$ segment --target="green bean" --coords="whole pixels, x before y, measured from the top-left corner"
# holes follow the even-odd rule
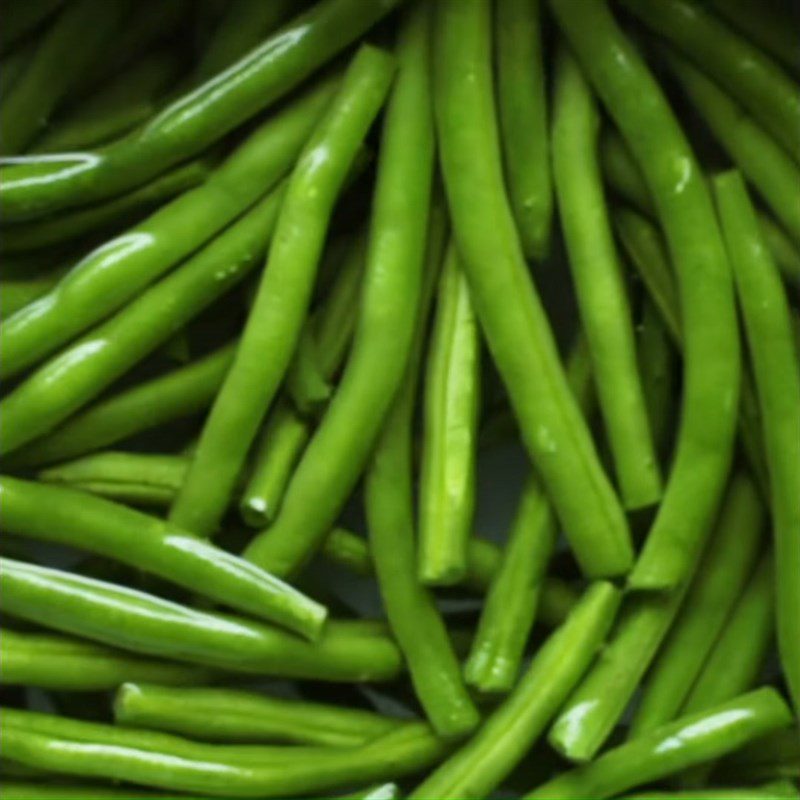
[[[762,688],[697,714],[682,717],[607,751],[592,762],[560,775],[525,796],[526,800],[583,798],[590,797],[598,799],[615,796],[633,787],[653,782],[689,767],[731,752],[767,733],[791,725],[791,712],[779,694],[772,688]]]
[[[9,4],[5,10],[3,26],[0,30],[0,52],[4,53],[15,43],[34,30],[50,17],[61,4],[63,0],[27,0],[26,2]]]
[[[209,245],[110,319],[90,332],[40,367],[0,402],[0,407],[5,423],[0,432],[0,452],[8,452],[49,432],[95,397],[119,376],[168,339],[211,302],[240,281],[262,261],[283,194],[281,185]]]
[[[688,98],[732,160],[756,189],[766,204],[793,239],[795,245],[800,245],[800,166],[787,154],[785,150],[714,83],[684,59],[668,52],[667,62],[680,83]]]
[[[796,709],[800,709],[800,639],[797,635],[797,622],[800,605],[800,503],[796,492],[800,481],[800,369],[795,348],[790,311],[780,275],[761,239],[756,217],[740,175],[734,171],[716,177],[714,184],[719,212],[734,272],[747,340],[754,367],[756,388],[761,409],[774,526],[776,571],[776,604],[778,643],[784,675]]]
[[[591,435],[568,386],[549,324],[529,275],[505,193],[493,95],[491,63],[490,8],[489,0],[445,0],[437,4],[437,23],[435,27],[435,108],[443,174],[456,240],[478,316],[491,353],[507,389],[521,429],[522,439],[554,506],[583,572],[590,577],[621,575],[629,570],[633,557],[627,522],[613,488],[602,468]]]
[[[360,307],[350,353],[336,391],[291,480],[277,516],[270,528],[256,536],[244,554],[280,576],[297,570],[311,557],[332,525],[365,466],[402,378],[410,351],[422,277],[433,170],[434,143],[429,82],[426,59],[400,75],[389,102],[383,126]]]
[[[623,0],[623,5],[647,26],[666,39],[740,102],[766,130],[786,148],[795,161],[800,161],[800,147],[796,133],[800,126],[800,89],[784,71],[764,52],[730,28],[695,0]]]
[[[0,318],[5,318],[44,295],[53,288],[69,269],[69,264],[48,272],[31,277],[26,277],[18,279],[4,280],[0,283]]]
[[[136,63],[124,70],[122,74],[107,82],[61,118],[56,118],[48,129],[35,141],[29,152],[40,153],[65,152],[83,150],[101,145],[121,136],[151,117],[156,110],[158,97],[179,75],[183,61],[177,53],[168,49],[148,53]]]
[[[737,788],[724,787],[684,791],[649,791],[633,795],[626,795],[624,800],[757,800],[762,797],[768,800],[779,800],[779,798],[795,798],[800,797],[794,785],[788,781],[781,781],[757,787]]]
[[[552,747],[572,761],[583,762],[592,759],[611,733],[629,704],[641,680],[674,622],[688,590],[707,584],[706,572],[719,581],[718,558],[731,559],[733,566],[740,553],[740,541],[752,541],[754,533],[747,528],[759,525],[758,505],[749,485],[733,481],[730,486],[719,518],[696,572],[695,583],[687,582],[671,592],[634,594],[626,599],[614,630],[600,657],[575,690],[551,727],[548,738]]]
[[[205,184],[177,198],[144,221],[90,252],[50,294],[6,321],[0,328],[3,338],[3,377],[11,377],[49,354],[77,334],[123,305],[177,263],[194,252],[236,219],[277,183],[293,162],[331,95],[333,85],[326,83],[314,89],[256,130],[226,161]]]
[[[604,127],[600,139],[599,152],[603,176],[610,188],[637,209],[651,217],[656,215],[652,198],[641,172],[624,140],[617,131],[608,125]]]
[[[423,725],[409,725],[361,747],[349,748],[249,746],[250,754],[244,759],[238,754],[246,748],[227,745],[201,745],[171,737],[179,754],[146,748],[136,742],[113,744],[114,739],[121,739],[119,731],[110,726],[91,726],[98,730],[94,736],[88,731],[75,738],[65,733],[41,732],[13,721],[5,710],[0,721],[3,731],[4,750],[24,764],[45,765],[62,774],[122,780],[159,788],[229,797],[284,797],[297,794],[316,794],[358,781],[385,780],[415,772],[437,761],[445,751],[444,745]]]
[[[753,569],[765,527],[766,515],[755,486],[744,472],[733,476],[729,490],[731,499],[724,513],[736,517],[735,525],[730,519],[720,520],[720,527],[735,534],[731,539],[723,537],[713,539],[704,557],[703,566],[692,583],[678,615],[644,684],[642,695],[631,724],[630,737],[638,737],[671,720],[677,716],[730,614]]]
[[[5,98],[19,77],[23,74],[35,51],[38,40],[34,37],[27,37],[24,42],[15,47],[11,53],[4,55],[0,61],[0,98]],[[5,26],[1,29],[5,31]]]
[[[128,5],[128,0],[75,0],[63,9],[41,39],[27,67],[4,100],[3,114],[0,120],[0,147],[3,154],[23,153],[53,112],[66,100],[83,73],[97,68],[97,60],[104,42],[119,30]]]
[[[387,783],[375,786],[362,791],[343,796],[343,798],[351,798],[351,800],[397,800],[400,796],[400,791],[398,786],[393,783]]]
[[[291,176],[267,259],[268,263],[231,367],[209,414],[184,483],[170,511],[170,519],[189,530],[207,536],[216,531],[257,430],[287,370],[307,312],[320,255],[334,205],[355,156],[371,124],[384,102],[393,77],[394,61],[385,51],[366,45],[354,56],[340,89],[306,145]]]
[[[557,65],[553,135],[553,153],[556,194],[582,321],[586,333],[600,409],[607,432],[622,500],[626,508],[637,509],[657,503],[662,491],[661,477],[637,366],[633,326],[627,292],[606,209],[598,160],[596,153],[599,116],[592,94],[576,63],[566,50],[561,49]]]
[[[555,16],[589,78],[627,142],[650,187],[667,238],[678,279],[684,346],[683,400],[674,461],[659,511],[628,582],[635,589],[663,589],[677,586],[685,580],[711,528],[728,474],[733,452],[741,366],[732,280],[723,241],[716,221],[710,193],[690,147],[659,86],[631,42],[616,24],[606,2],[577,4],[569,0],[550,0]],[[659,7],[669,0],[656,0]]]
[[[203,410],[211,404],[232,362],[236,342],[232,342],[188,364],[122,391],[96,403],[58,427],[48,435],[17,451],[13,458],[13,465],[29,467],[71,459],[116,443],[140,432]]]
[[[543,260],[549,252],[553,210],[553,196],[548,139],[546,87],[542,50],[542,14],[540,0],[503,0],[496,5],[495,29],[497,62],[497,87],[503,149],[510,200],[523,250],[528,259]]]
[[[282,742],[294,744],[315,744],[336,747],[352,747],[365,744],[402,726],[402,721],[367,711],[317,703],[312,703],[226,689],[184,688],[127,682],[116,691],[113,704],[115,723],[175,733],[212,742]]]
[[[767,247],[786,281],[792,285],[800,285],[800,252],[788,236],[772,218],[766,214],[757,211],[761,234]]]
[[[500,563],[490,584],[486,600],[464,669],[466,682],[484,692],[508,691],[514,686],[528,638],[543,597],[546,569],[554,548],[556,537],[556,522],[554,512],[535,474],[531,473],[526,479]],[[571,389],[583,411],[588,412],[592,397],[591,369],[585,340],[580,335],[572,350],[567,367],[567,374]]]
[[[478,419],[480,400],[480,337],[467,283],[455,246],[451,243],[443,268],[437,292],[437,306],[428,351],[424,390],[424,421],[419,496],[419,534],[417,547],[419,580],[428,585],[451,585],[460,581],[467,570],[467,542],[472,530],[475,502]]]
[[[239,558],[187,535],[181,530],[159,519],[97,497],[57,486],[48,486],[4,476],[0,478],[0,495],[3,501],[5,527],[8,532],[35,540],[61,543],[104,556],[154,574],[239,610],[269,620],[314,640],[319,637],[327,615],[325,608],[288,585]]]
[[[393,642],[386,636],[362,629],[361,623],[329,622],[319,641],[312,644],[288,632],[241,618],[199,611],[128,588],[61,571],[2,558],[3,575],[0,610],[19,618],[105,644],[144,654],[178,659],[239,672],[328,681],[388,680],[396,676],[401,668],[400,656]]]
[[[597,653],[610,626],[619,603],[619,593],[610,583],[600,582],[590,586],[568,618],[544,643],[511,694],[484,722],[475,735],[450,758],[426,777],[424,781],[412,791],[408,798],[486,798],[502,781],[530,749],[551,717]]]
[[[290,22],[222,73],[177,99],[145,126],[98,153],[73,154],[28,160],[1,170],[0,212],[8,222],[50,213],[112,196],[145,182],[176,163],[195,155],[286,94],[322,64],[348,45],[392,9],[398,0],[380,0],[366,4],[360,0],[323,0]]]
[[[123,788],[115,788],[94,784],[77,785],[58,783],[33,783],[16,780],[3,782],[3,794],[4,800],[200,800],[182,793],[178,795],[167,795],[162,792],[155,794],[145,791]]]
[[[718,770],[723,776],[746,782],[781,779],[800,779],[800,743],[795,730],[785,730],[770,734],[741,749],[733,756],[722,761]]]
[[[207,683],[213,674],[201,668],[152,659],[139,658],[120,651],[87,642],[49,634],[25,633],[3,628],[0,638],[0,657],[3,667],[0,673],[0,682],[4,685],[18,685],[65,691],[101,691],[115,688],[125,681],[152,681],[165,684],[182,686]]]
[[[774,585],[773,554],[769,552],[764,555],[731,613],[719,637],[713,642],[713,646],[681,708],[681,714],[693,714],[725,701],[753,687],[758,678],[774,634]]]

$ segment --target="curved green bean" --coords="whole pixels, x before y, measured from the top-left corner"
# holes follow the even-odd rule
[[[571,394],[546,315],[532,284],[505,193],[493,93],[490,12],[489,0],[443,0],[437,4],[435,32],[435,110],[444,181],[457,244],[481,326],[517,416],[523,441],[548,493],[583,572],[590,577],[621,575],[629,570],[634,559],[627,522],[614,490],[600,463],[591,434]]]
[[[697,714],[682,717],[607,751],[592,762],[560,775],[525,796],[525,800],[543,800],[547,798],[566,800],[590,797],[599,799],[616,796],[635,786],[646,784],[733,751],[765,734],[789,726],[792,722],[791,712],[779,694],[773,688],[762,688]]]
[[[543,260],[549,252],[553,211],[553,195],[548,137],[546,86],[541,30],[543,18],[540,0],[500,0],[495,9],[495,32],[497,59],[497,88],[501,134],[510,202],[513,210],[522,247],[527,259]]]
[[[314,640],[320,635],[327,616],[325,608],[285,583],[239,558],[188,535],[183,531],[157,518],[82,492],[1,476],[0,483],[5,528],[9,533],[37,540],[65,544],[113,559],[156,575],[238,610],[269,620]]]
[[[679,285],[684,345],[683,403],[674,460],[660,508],[628,582],[635,589],[664,589],[678,586],[686,579],[711,528],[725,486],[733,454],[741,365],[732,279],[723,241],[715,217],[711,197],[698,163],[662,91],[635,48],[616,23],[605,1],[577,4],[569,0],[549,0],[555,16],[586,73],[636,158],[653,196],[671,251]],[[673,0],[656,0],[659,5]]]
[[[394,61],[387,52],[364,44],[352,60],[338,92],[306,145],[291,175],[268,255],[266,268],[231,368],[207,418],[183,486],[170,510],[170,519],[187,529],[205,536],[213,534],[230,500],[233,487],[258,428],[288,368],[306,316],[320,256],[334,204],[367,131],[383,105],[393,77]]]
[[[387,680],[397,676],[401,667],[401,657],[394,643],[384,635],[364,630],[362,623],[329,622],[321,638],[315,643],[308,642],[291,633],[241,618],[199,611],[128,588],[61,571],[2,558],[2,592],[0,596],[0,610],[17,617],[109,645],[144,654],[178,659],[233,671],[294,678],[329,681],[354,681]]]
[[[715,177],[714,186],[720,215],[734,272],[747,340],[754,367],[755,383],[761,410],[774,528],[776,575],[776,605],[778,641],[784,675],[796,709],[800,709],[800,639],[797,635],[797,623],[800,606],[800,504],[797,488],[800,483],[800,374],[788,301],[779,273],[761,239],[756,217],[741,176],[734,171]]]
[[[529,750],[570,690],[589,665],[602,644],[619,604],[619,593],[610,583],[591,584],[567,619],[542,645],[525,673],[507,699],[489,715],[473,737],[451,757],[432,772],[407,796],[413,800],[425,800],[429,798],[484,798],[497,787]]]
[[[333,85],[326,83],[314,89],[256,130],[203,185],[177,198],[144,221],[90,252],[51,293],[4,322],[0,329],[3,356],[0,376],[10,377],[48,355],[76,335],[122,306],[177,263],[194,252],[242,214],[277,183],[294,161],[332,93]]]
[[[0,636],[1,684],[43,688],[58,691],[99,691],[113,689],[127,681],[149,681],[178,686],[199,685],[209,682],[214,675],[209,670],[177,663],[137,657],[114,649],[76,639],[48,634],[19,632],[4,627]]]
[[[623,5],[648,27],[665,38],[741,103],[765,129],[787,149],[795,161],[800,162],[800,145],[796,133],[800,126],[800,87],[763,51],[730,28],[695,0],[622,0]]]
[[[557,60],[553,132],[553,158],[556,193],[576,294],[590,354],[599,407],[605,424],[623,504],[631,510],[655,504],[661,496],[662,484],[637,365],[632,317],[621,265],[617,254],[606,206],[597,154],[599,116],[591,91],[578,66],[567,50],[562,49]]]
[[[8,221],[39,216],[112,196],[146,181],[178,162],[195,155],[286,94],[317,68],[356,39],[396,5],[397,0],[377,0],[367,3],[360,0],[323,0],[295,18],[222,73],[177,99],[147,125],[98,153],[71,154],[35,159],[1,169],[0,213]]]

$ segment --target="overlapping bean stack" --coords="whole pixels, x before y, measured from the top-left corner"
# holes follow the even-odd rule
[[[796,6],[777,0],[4,0],[0,33],[0,499],[4,532],[0,561],[0,769],[3,799],[207,797],[516,798],[799,798],[800,773],[800,30]]]

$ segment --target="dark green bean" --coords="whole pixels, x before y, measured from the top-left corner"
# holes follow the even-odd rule
[[[0,97],[4,98],[24,71],[36,49],[37,41],[36,37],[28,37],[24,42],[20,44],[8,55],[4,55],[0,61]],[[6,30],[5,24],[0,30]]]
[[[43,296],[53,288],[66,273],[71,266],[70,264],[33,277],[25,277],[17,279],[3,280],[0,284],[0,318],[4,318],[14,313],[28,304]]]
[[[0,30],[0,53],[5,53],[11,46],[40,25],[51,16],[63,0],[28,0],[24,2],[9,3],[5,10],[4,22]]]
[[[758,219],[762,237],[776,262],[785,280],[795,286],[800,285],[800,252],[788,236],[771,217],[763,213],[758,212]]]
[[[689,791],[650,791],[625,796],[625,800],[758,800],[762,798],[766,800],[780,800],[780,798],[796,798],[800,797],[794,784],[788,781],[782,781],[758,786],[752,786],[744,788],[731,788],[725,787],[687,790]]]
[[[785,730],[768,735],[741,749],[732,756],[723,760],[717,772],[722,776],[747,783],[764,780],[786,779],[797,780],[800,776],[800,741],[795,730]]]

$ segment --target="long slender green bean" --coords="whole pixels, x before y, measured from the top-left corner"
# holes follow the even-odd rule
[[[241,618],[199,611],[131,589],[69,573],[3,558],[0,609],[10,615],[95,641],[139,653],[188,661],[206,666],[265,675],[328,681],[388,680],[396,676],[401,669],[401,658],[396,646],[387,636],[363,629],[362,623],[329,622],[319,642],[310,643],[290,633]]]
[[[627,523],[612,486],[601,465],[590,432],[569,389],[551,329],[529,275],[505,192],[494,101],[491,53],[490,3],[486,0],[445,0],[437,4],[435,35],[435,108],[443,175],[456,239],[480,323],[520,424],[522,438],[554,506],[582,570],[590,578],[626,574],[634,558]]]
[[[88,642],[50,634],[18,632],[4,627],[0,636],[0,659],[2,663],[0,682],[4,685],[19,685],[65,691],[99,691],[113,689],[127,681],[150,681],[168,685],[184,686],[208,683],[214,675],[209,670],[177,663],[137,657],[121,651]]]
[[[655,504],[661,496],[662,484],[637,365],[633,322],[622,271],[607,212],[597,152],[599,116],[591,91],[578,66],[567,50],[561,49],[557,62],[553,133],[553,153],[556,194],[581,316],[591,356],[599,407],[605,424],[623,504],[628,508],[636,509]]]
[[[424,423],[419,494],[418,573],[420,580],[427,585],[451,585],[460,581],[467,570],[467,542],[472,530],[475,506],[478,418],[480,399],[480,336],[467,282],[455,246],[451,244],[443,267],[437,293],[437,307],[428,349],[424,389]]]
[[[227,689],[180,688],[142,683],[134,679],[119,687],[113,702],[114,718],[117,724],[165,731],[213,742],[281,742],[297,744],[314,744],[337,747],[351,747],[365,744],[402,726],[403,721],[367,711],[317,703],[313,703]]]
[[[228,503],[248,450],[288,367],[306,316],[320,256],[334,204],[367,131],[383,105],[393,77],[394,61],[387,52],[364,44],[352,60],[339,90],[302,152],[290,178],[258,292],[240,341],[232,366],[210,412],[183,486],[170,511],[170,519],[191,531],[207,536],[214,533]]]
[[[224,72],[176,100],[147,125],[99,153],[67,154],[50,158],[36,158],[1,169],[0,212],[8,221],[43,215],[112,196],[145,182],[174,164],[197,154],[287,93],[317,68],[356,39],[396,5],[397,0],[378,0],[368,3],[357,0],[322,0],[309,10],[295,18]]]
[[[118,377],[168,339],[211,302],[240,281],[261,262],[269,240],[283,195],[283,186],[279,186],[205,248],[172,273],[150,288],[113,317],[75,342],[35,371],[0,402],[4,423],[0,433],[0,452],[9,452],[49,432],[95,397]],[[54,380],[58,380],[58,391],[50,390]]]
[[[3,476],[0,480],[5,529],[10,533],[39,541],[58,542],[101,555],[160,576],[231,607],[276,623],[312,639],[319,637],[327,615],[325,608],[288,585],[239,558],[188,535],[183,531],[159,519],[97,497],[57,486],[49,486]]]
[[[183,793],[179,795],[167,795],[162,792],[157,794],[146,791],[123,788],[114,788],[96,784],[33,783],[20,780],[9,781],[4,780],[3,785],[4,800],[199,800]]]
[[[654,31],[668,40],[734,97],[787,149],[795,161],[800,162],[800,145],[796,133],[800,126],[800,87],[763,51],[737,33],[696,0],[623,0],[623,5]]]
[[[600,647],[612,623],[619,601],[619,593],[611,584],[603,582],[591,585],[565,622],[546,640],[511,694],[484,722],[475,735],[451,757],[429,775],[408,797],[417,800],[429,798],[484,798],[497,787],[529,750],[570,690],[589,665]]]
[[[526,800],[598,798],[612,797],[636,786],[650,783],[695,765],[731,752],[763,735],[790,725],[792,721],[791,712],[779,694],[773,688],[762,688],[697,714],[682,717],[607,751],[592,762],[560,775],[525,796]]]
[[[800,639],[797,635],[797,622],[800,609],[800,499],[796,488],[800,485],[800,375],[788,301],[779,273],[761,239],[756,217],[741,176],[734,171],[716,177],[714,184],[719,212],[733,266],[749,349],[754,366],[755,382],[761,411],[774,526],[776,577],[776,606],[778,641],[784,675],[796,709],[800,709]]]
[[[1,326],[3,362],[0,374],[6,378],[35,363],[83,330],[102,319],[128,301],[171,267],[209,241],[275,185],[293,163],[332,93],[334,86],[329,82],[315,88],[257,129],[203,185],[179,197],[144,221],[90,252],[51,293],[9,319]]]
[[[542,12],[540,0],[503,0],[497,3],[495,14],[495,28],[497,63],[497,87],[503,149],[510,199],[523,249],[528,259],[543,260],[549,252],[553,211],[553,195],[548,138],[546,86],[542,49]]]
[[[635,48],[616,23],[606,2],[576,3],[569,0],[549,0],[556,17],[586,73],[629,146],[650,188],[668,241],[678,280],[684,344],[683,400],[674,461],[662,501],[644,547],[628,580],[631,587],[639,589],[663,589],[679,586],[686,579],[711,528],[726,483],[733,452],[741,367],[732,279],[723,241],[716,221],[710,193],[694,155],[662,91]]]

